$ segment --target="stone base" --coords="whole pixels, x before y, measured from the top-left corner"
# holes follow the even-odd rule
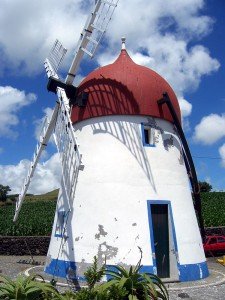
[[[0,236],[0,255],[46,255],[47,253],[50,241],[50,237],[46,236],[34,237],[36,236],[18,237],[14,237]]]

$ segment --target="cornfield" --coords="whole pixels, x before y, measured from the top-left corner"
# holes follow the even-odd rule
[[[15,225],[13,222],[13,217],[15,209],[15,206],[13,205],[4,206],[0,207],[0,235],[7,236],[43,236],[50,235],[51,233],[54,216],[56,204],[56,201],[38,201],[34,202],[25,202],[22,207],[18,220]]]

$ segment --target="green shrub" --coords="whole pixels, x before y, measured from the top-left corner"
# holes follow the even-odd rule
[[[3,276],[0,276],[0,299],[11,300],[35,300],[40,299],[38,300],[56,299],[59,294],[57,290],[49,283],[45,283],[44,279],[40,276],[36,275],[34,276],[24,277],[20,275],[15,281]],[[38,278],[37,277],[41,278],[43,280],[40,282],[34,281]]]
[[[106,273],[112,277],[107,283],[103,283],[99,288],[100,292],[108,291],[110,293],[116,289],[124,293],[123,298],[117,298],[119,299],[123,299],[127,300],[134,299],[132,300],[159,299],[165,300],[169,299],[168,293],[165,287],[160,278],[153,274],[145,273],[139,273],[141,267],[141,259],[135,268],[131,266],[128,271],[122,266],[115,266],[113,271],[106,271]]]
[[[225,226],[225,193],[223,192],[204,192],[206,193],[201,193],[202,205],[202,211],[204,223],[205,227],[210,227]]]
[[[160,299],[165,300],[169,299],[167,290],[162,282],[156,275],[144,273],[143,274],[139,273],[141,267],[141,258],[138,263],[135,267],[131,267],[127,270],[121,266],[115,266],[113,271],[111,270],[107,270],[107,267],[103,266],[99,269],[97,267],[97,259],[98,258],[94,257],[94,262],[92,266],[85,272],[85,276],[88,284],[88,289],[83,289],[77,293],[75,299],[84,300],[94,299],[103,300],[144,300],[151,299],[155,300]],[[111,277],[108,282],[103,283],[100,285],[96,284],[102,279],[103,275],[110,275]],[[141,248],[140,250],[142,255]]]
[[[6,205],[12,205],[14,203],[13,200],[12,200],[9,198],[7,198],[7,200],[5,202]]]
[[[98,265],[97,258],[95,255],[94,258],[93,265],[89,267],[85,273],[84,274],[85,277],[89,288],[90,290],[93,289],[96,284],[96,283],[100,282],[100,281],[105,273],[105,268],[104,264],[100,269],[98,269]]]

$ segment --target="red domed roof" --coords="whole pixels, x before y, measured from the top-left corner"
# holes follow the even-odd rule
[[[82,81],[77,90],[78,95],[85,91],[89,93],[88,100],[86,107],[73,106],[71,118],[73,123],[95,117],[111,115],[142,115],[156,117],[164,119],[173,122],[171,115],[166,105],[158,106],[157,101],[162,98],[163,93],[167,92],[178,116],[181,120],[181,114],[177,98],[169,84],[158,74],[152,70],[146,67],[138,65],[132,61],[126,50],[122,48],[120,55],[114,63],[100,68],[92,72]]]

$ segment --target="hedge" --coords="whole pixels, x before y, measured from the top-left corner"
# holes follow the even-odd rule
[[[205,227],[210,227],[225,226],[225,192],[207,192],[201,194],[202,204],[202,210],[204,222]]]

